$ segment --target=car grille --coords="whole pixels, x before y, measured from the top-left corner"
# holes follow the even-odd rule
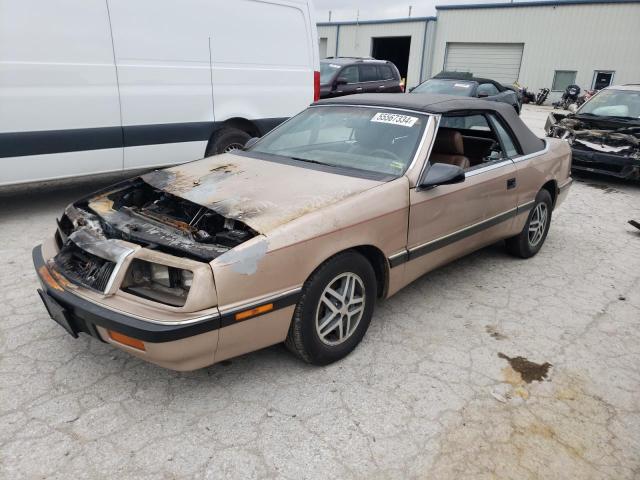
[[[63,275],[73,282],[97,291],[104,293],[116,266],[115,262],[103,259],[88,252],[80,248],[70,241],[67,241],[54,259],[55,264]]]

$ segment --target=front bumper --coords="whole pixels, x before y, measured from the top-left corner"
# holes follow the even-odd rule
[[[95,326],[100,326],[146,342],[159,343],[169,342],[186,338],[220,328],[221,317],[218,315],[192,323],[184,324],[168,324],[154,323],[108,309],[84,299],[69,292],[56,283],[43,257],[41,246],[37,246],[33,250],[32,254],[34,266],[38,274],[42,288],[42,294],[51,298],[65,310],[72,328],[79,332],[83,332],[95,336]]]
[[[50,269],[44,259],[41,245],[33,249],[33,261],[41,286],[38,292],[51,318],[59,324],[73,336],[77,337],[79,333],[84,333],[114,346],[142,359],[172,370],[185,371],[201,368],[213,364],[222,318],[219,314],[190,324],[166,324],[148,321],[120,312],[109,309],[85,299],[67,290],[63,284]],[[116,334],[124,335],[143,343],[141,347],[136,348],[117,339],[122,338]]]
[[[640,179],[640,160],[615,154],[577,149],[572,147],[572,170],[586,171],[625,179]]]

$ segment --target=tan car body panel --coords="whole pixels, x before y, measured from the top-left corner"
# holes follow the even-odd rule
[[[570,149],[565,142],[547,139],[545,150],[491,167],[469,171],[464,183],[443,185],[424,191],[414,188],[423,172],[437,123],[431,120],[415,161],[404,176],[388,182],[375,181],[227,154],[149,174],[142,178],[153,185],[247,224],[261,234],[207,263],[188,260],[129,244],[134,251],[123,265],[114,282],[113,291],[103,295],[72,284],[63,284],[64,289],[109,309],[151,321],[173,323],[194,321],[203,316],[234,313],[293,291],[299,291],[315,269],[335,254],[352,248],[367,247],[383,260],[386,287],[382,295],[388,297],[426,272],[495,241],[517,234],[523,228],[529,210],[518,210],[530,204],[544,184],[552,181],[557,194],[556,206],[564,199],[570,179]],[[191,370],[283,341],[286,337],[295,306],[288,305],[256,317],[183,339],[161,343],[145,342],[145,352],[112,341],[103,327],[98,328],[103,340],[153,363],[176,370]],[[170,307],[136,297],[117,289],[132,258],[144,258],[201,272],[185,307]],[[43,246],[43,257],[48,263],[58,251],[55,242],[50,239]],[[507,180],[517,178],[517,189],[507,190]]]

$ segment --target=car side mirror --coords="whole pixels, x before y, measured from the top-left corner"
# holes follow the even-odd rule
[[[345,85],[348,83],[347,79],[344,77],[338,77],[335,82],[335,84],[336,86]]]
[[[463,169],[457,166],[443,163],[433,163],[427,171],[425,176],[419,185],[419,189],[423,190],[432,188],[441,185],[445,185],[459,183],[465,181],[465,173]]]
[[[489,97],[489,94],[486,92],[479,92],[477,95],[478,98],[484,98]]]
[[[244,151],[248,150],[252,147],[258,142],[259,138],[260,137],[252,137],[246,142],[243,148]]]

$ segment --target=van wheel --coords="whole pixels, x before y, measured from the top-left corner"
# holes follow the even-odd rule
[[[322,264],[305,283],[301,297],[296,307],[285,345],[297,356],[307,362],[317,365],[325,365],[341,359],[350,353],[360,342],[368,329],[373,313],[377,290],[376,278],[373,268],[366,258],[353,250],[336,255]]]
[[[506,240],[506,246],[509,253],[522,258],[529,258],[538,253],[544,243],[550,227],[552,212],[552,201],[551,196],[548,190],[543,189],[538,192],[536,197],[534,206],[530,212],[526,223],[521,233]]]
[[[209,156],[223,153],[227,153],[234,150],[242,150],[246,142],[252,137],[247,133],[234,127],[225,127],[215,132],[206,149],[205,156]]]

